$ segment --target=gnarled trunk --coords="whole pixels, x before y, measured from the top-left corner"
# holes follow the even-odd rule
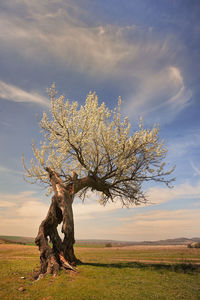
[[[76,259],[73,246],[75,242],[74,235],[74,225],[72,205],[75,194],[86,187],[100,191],[109,196],[109,188],[108,184],[103,184],[97,176],[88,176],[78,180],[76,172],[72,176],[71,184],[65,185],[57,173],[49,168],[45,168],[49,175],[50,180],[54,193],[54,195],[47,215],[40,225],[38,234],[34,242],[39,246],[40,256],[40,270],[37,276],[40,279],[45,273],[50,273],[56,276],[60,268],[70,269],[75,271],[74,267],[79,260]],[[57,227],[62,221],[62,231],[64,235],[64,239],[62,241],[58,233]]]
[[[74,196],[74,194],[72,189],[73,185],[65,186],[60,178],[57,173],[49,169],[47,169],[49,173],[52,186],[54,191],[54,195],[47,215],[40,225],[38,234],[34,242],[38,245],[40,253],[40,270],[38,274],[37,273],[37,278],[41,278],[45,273],[50,273],[56,276],[60,268],[70,269],[75,271],[74,267],[76,264],[77,260],[75,256],[73,246],[75,242],[74,235],[74,225],[72,205]],[[57,226],[62,222],[62,232],[64,235],[63,241],[60,237],[57,230]]]

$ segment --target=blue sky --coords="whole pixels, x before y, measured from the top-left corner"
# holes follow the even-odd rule
[[[200,218],[200,123],[199,119],[200,99],[200,38],[200,2],[196,0],[165,0],[161,1],[137,0],[132,1],[104,0],[84,0],[80,1],[64,0],[33,1],[23,0],[8,0],[0,3],[0,141],[0,234],[32,236],[36,236],[39,224],[46,214],[50,201],[50,197],[46,197],[44,188],[26,183],[22,178],[23,170],[21,159],[23,152],[28,162],[32,155],[31,146],[33,138],[38,144],[41,138],[36,118],[49,109],[49,101],[46,91],[54,81],[58,91],[71,100],[77,100],[81,105],[89,91],[96,91],[100,100],[105,102],[110,108],[117,104],[118,95],[123,99],[123,114],[128,116],[134,129],[142,115],[145,127],[152,127],[154,123],[160,123],[160,134],[168,147],[168,166],[176,165],[174,189],[168,189],[162,185],[155,184],[144,187],[152,205],[122,209],[119,204],[102,207],[97,203],[95,194],[90,194],[85,204],[76,199],[74,206],[76,237],[127,240],[154,240],[184,236],[189,237],[199,236]]]

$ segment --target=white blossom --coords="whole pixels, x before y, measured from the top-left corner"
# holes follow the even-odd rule
[[[151,129],[144,129],[142,120],[141,118],[137,131],[131,133],[131,125],[127,117],[121,121],[120,107],[122,102],[119,97],[118,105],[113,111],[106,107],[105,103],[99,104],[97,94],[90,92],[86,98],[85,105],[79,107],[78,102],[72,102],[65,100],[64,96],[57,97],[54,84],[49,91],[51,102],[51,106],[50,117],[45,111],[39,124],[44,138],[39,148],[33,143],[33,149],[34,159],[31,160],[31,167],[27,168],[24,163],[27,178],[46,183],[50,185],[48,174],[44,168],[49,167],[65,178],[66,180],[74,170],[81,178],[90,174],[99,178],[105,183],[110,185],[111,193],[113,199],[122,195],[119,189],[124,190],[124,197],[126,198],[126,190],[128,195],[127,199],[131,202],[131,193],[135,198],[138,194],[138,199],[144,196],[141,190],[141,183],[146,180],[155,180],[162,181],[168,184],[170,181],[165,180],[164,177],[173,171],[164,171],[165,164],[162,160],[166,157],[167,151],[163,141],[159,141],[159,127],[155,126]],[[101,199],[101,204],[108,200],[103,195]]]

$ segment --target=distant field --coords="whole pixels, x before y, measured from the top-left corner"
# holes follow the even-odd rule
[[[200,299],[200,272],[199,268],[200,260],[200,249],[189,249],[185,246],[135,246],[104,248],[91,248],[75,247],[76,255],[82,260],[83,264],[77,267],[78,273],[65,273],[63,270],[58,277],[53,281],[50,275],[41,280],[36,282],[32,281],[31,274],[33,270],[39,266],[39,256],[38,249],[34,246],[28,246],[12,244],[0,244],[0,299],[13,300],[23,299],[36,300],[104,300],[155,299]],[[17,291],[21,286],[25,289],[23,292]]]
[[[12,236],[0,236],[0,243],[24,243],[22,244],[34,243],[34,238],[30,237],[26,237]]]
[[[137,242],[131,241],[133,242],[111,240],[85,239],[76,240],[75,248],[76,247],[92,247],[96,248],[100,247],[101,248],[105,246],[106,244],[110,244],[115,247],[119,246],[121,247],[135,245],[133,246],[140,245],[146,245],[150,246],[163,245],[186,245],[190,244],[194,242],[200,242],[200,238],[196,237],[192,238],[178,238],[162,240],[154,241],[143,241]],[[20,243],[24,244],[35,245],[35,238],[31,237],[10,236],[1,236],[0,234],[0,244],[3,243]]]

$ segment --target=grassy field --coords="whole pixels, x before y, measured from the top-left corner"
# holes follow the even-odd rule
[[[53,280],[50,275],[39,281],[34,282],[31,276],[33,269],[38,268],[39,264],[38,250],[35,246],[31,246],[2,244],[0,247],[0,299],[16,300],[20,299],[49,300],[53,299],[58,300],[107,300],[135,299],[133,300],[148,299],[200,299],[200,249],[189,249],[185,246],[141,246],[102,248],[89,248],[75,247],[77,257],[81,259],[83,263],[77,267],[78,273],[68,273],[61,271],[60,275]],[[18,291],[21,287],[25,291]]]

